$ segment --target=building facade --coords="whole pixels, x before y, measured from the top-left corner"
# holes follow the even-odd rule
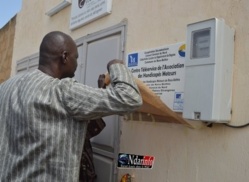
[[[245,0],[201,0],[197,1],[171,0],[145,1],[117,0],[112,1],[111,13],[72,30],[70,24],[72,6],[71,4],[51,17],[45,14],[63,0],[56,0],[32,1],[24,0],[21,12],[17,14],[11,75],[15,75],[21,68],[20,63],[30,59],[33,65],[37,64],[39,45],[44,35],[50,31],[59,30],[71,35],[76,41],[81,53],[79,59],[88,60],[87,55],[94,59],[94,55],[105,55],[103,51],[107,42],[111,40],[117,49],[112,55],[125,60],[127,53],[163,46],[185,41],[187,24],[215,17],[224,19],[228,25],[235,30],[235,42],[233,74],[232,117],[230,124],[237,125],[242,125],[249,122],[249,79],[248,74],[249,64],[248,60],[249,54],[249,27],[247,23],[249,12],[249,1]],[[132,175],[133,181],[140,182],[224,182],[246,182],[249,177],[249,162],[247,140],[249,136],[248,128],[233,129],[221,124],[215,124],[211,127],[202,127],[198,129],[191,129],[181,125],[162,122],[128,121],[123,119],[118,126],[113,126],[112,131],[116,132],[111,139],[111,152],[104,151],[115,162],[111,166],[115,175],[113,179],[118,181],[124,174],[128,173]],[[155,161],[152,169],[116,168],[117,153],[123,153],[155,156]],[[80,81],[87,83],[87,75],[91,74],[86,71],[86,75],[80,71],[78,77]],[[4,71],[2,67],[10,67],[3,65],[1,58],[0,65],[0,75]],[[83,60],[79,69],[89,66]],[[90,65],[89,69],[93,70],[95,65]],[[105,40],[103,46],[100,40]],[[93,52],[87,52],[91,47]],[[107,55],[105,59],[112,59]],[[93,41],[100,44],[91,44]],[[107,33],[109,38],[105,39]],[[31,65],[26,62],[26,66]],[[94,82],[89,79],[89,83]]]

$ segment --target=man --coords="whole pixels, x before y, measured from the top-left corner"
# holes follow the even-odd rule
[[[78,53],[76,45],[71,37],[61,32],[56,31],[49,33],[44,37],[40,46],[39,65],[38,69],[32,72],[22,75],[18,75],[8,80],[0,85],[0,182],[17,181],[78,182],[79,174],[80,160],[84,143],[87,124],[86,120],[95,119],[114,114],[122,114],[136,110],[141,106],[142,100],[137,87],[128,69],[124,66],[120,60],[112,60],[106,65],[111,78],[111,86],[106,89],[92,88],[78,83],[73,79],[77,64]]]

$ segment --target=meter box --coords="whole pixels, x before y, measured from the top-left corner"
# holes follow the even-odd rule
[[[234,30],[227,26],[223,19],[212,18],[204,21],[202,21],[187,25],[186,55],[185,72],[184,100],[183,117],[192,120],[200,120],[210,122],[227,123],[231,118],[232,85],[233,76],[232,75],[234,55]]]

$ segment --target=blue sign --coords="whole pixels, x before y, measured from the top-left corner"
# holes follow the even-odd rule
[[[182,92],[175,92],[174,102],[173,105],[173,109],[176,110],[181,110],[182,112],[183,108],[184,97],[184,93]]]
[[[129,54],[128,57],[128,67],[131,67],[139,65],[138,64],[138,53],[132,53],[134,54]]]

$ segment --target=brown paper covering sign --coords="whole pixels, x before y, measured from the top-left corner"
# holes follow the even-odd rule
[[[190,127],[192,126],[183,118],[178,114],[170,109],[160,98],[160,97],[155,94],[149,87],[140,80],[138,78],[134,78],[137,84],[141,94],[143,100],[143,104],[137,112],[146,113],[148,113],[154,115],[162,120],[162,117],[165,122],[182,124],[186,125]],[[106,74],[105,81],[106,84],[108,85],[110,82],[110,78],[109,74]]]

